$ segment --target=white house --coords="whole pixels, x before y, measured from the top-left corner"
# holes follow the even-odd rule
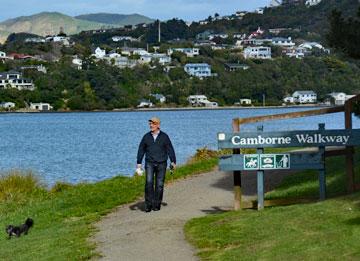
[[[210,77],[211,75],[211,67],[209,64],[205,63],[199,63],[195,64],[195,63],[193,64],[186,64],[184,67],[185,72],[192,76],[201,77]]]
[[[15,103],[11,102],[1,102],[0,105],[0,107],[5,109],[9,110],[15,107]]]
[[[33,37],[31,38],[27,38],[25,39],[25,43],[43,43],[47,41],[43,38],[37,37]]]
[[[104,49],[99,48],[101,47],[97,47],[95,50],[94,55],[96,58],[101,59],[105,57],[106,55],[106,50]]]
[[[139,105],[137,105],[137,108],[147,108],[154,107],[153,103],[151,101],[143,99],[143,100],[140,101]]]
[[[218,104],[216,102],[212,102],[208,100],[208,98],[204,95],[190,95],[187,99],[191,106],[197,106],[214,107],[218,107]]]
[[[306,103],[316,103],[317,101],[317,94],[313,91],[295,91],[292,96],[294,98],[294,102],[297,103],[303,104]]]
[[[264,8],[257,8],[255,11],[256,14],[264,14]]]
[[[285,97],[283,100],[285,103],[295,103],[294,97],[290,96]]]
[[[228,38],[228,34],[224,33],[219,33],[215,34],[210,34],[208,37],[209,40],[212,40],[216,38],[226,39]]]
[[[255,47],[251,46],[253,47],[248,47],[244,49],[244,58],[246,59],[250,58],[261,59],[271,59],[271,48],[269,47],[262,47],[264,46]]]
[[[305,5],[308,6],[312,6],[317,5],[323,0],[306,0]]]
[[[155,99],[161,103],[165,103],[166,101],[166,97],[164,95],[160,94],[151,94],[149,95],[155,98]]]
[[[181,52],[185,54],[186,54],[187,57],[191,57],[198,56],[199,54],[199,48],[171,48],[167,50],[167,53],[169,56],[173,54],[173,52],[178,51],[176,52]]]
[[[252,103],[251,99],[243,98],[241,99],[240,100],[240,105],[251,105]]]
[[[133,55],[141,55],[139,56],[144,55],[150,54],[144,49],[138,48],[140,49],[134,49],[132,52]]]
[[[1,51],[0,52],[0,59],[5,59],[6,57],[6,53]]]
[[[355,96],[356,95],[346,95],[345,93],[341,92],[333,92],[327,95],[330,96],[332,98],[335,105],[344,105],[347,100]]]
[[[21,73],[14,71],[10,71],[8,72],[0,72],[0,89],[15,88],[19,90],[28,90],[32,91],[36,88],[35,87],[32,80],[31,79],[23,78]]]
[[[83,62],[82,59],[81,59],[76,56],[74,56],[72,60],[72,64],[79,70],[83,69],[82,68],[82,66]]]
[[[271,41],[272,45],[284,47],[290,47],[295,46],[295,44],[292,40],[291,37],[286,38],[280,37],[274,37],[276,38],[272,38]]]
[[[139,40],[130,36],[113,36],[112,39],[112,41],[116,42],[123,41],[127,41],[134,42],[132,41],[137,41]]]
[[[48,111],[53,109],[53,107],[48,103],[30,103],[30,109],[34,110],[43,111]]]
[[[305,42],[301,44],[300,43],[299,47],[304,48],[311,50],[314,48],[323,49],[325,48],[319,43],[315,42]]]
[[[284,50],[283,51],[284,54],[289,57],[294,57],[299,59],[304,58],[307,52],[308,51],[304,48],[300,47],[293,47],[291,48],[287,48]]]
[[[161,53],[151,53],[152,59],[157,60],[161,65],[165,65],[166,64],[171,63],[171,57],[165,54]]]

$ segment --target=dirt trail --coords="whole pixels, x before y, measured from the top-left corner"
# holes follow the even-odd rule
[[[181,180],[165,187],[163,206],[160,211],[145,213],[143,200],[138,202],[120,207],[96,224],[99,231],[92,239],[97,245],[97,251],[103,255],[102,260],[151,261],[169,260],[173,261],[182,260],[198,260],[195,255],[196,251],[185,239],[183,229],[184,225],[189,219],[223,211],[231,210],[233,206],[233,177],[232,173],[213,171]],[[244,198],[253,198],[256,193],[256,173],[246,172],[242,175],[243,193]],[[293,173],[281,173],[274,171],[269,171],[265,177],[265,190],[269,191],[278,185],[285,176]]]

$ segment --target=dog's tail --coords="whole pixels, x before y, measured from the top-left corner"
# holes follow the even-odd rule
[[[25,222],[25,223],[28,227],[32,227],[34,223],[33,219],[29,218],[27,218]]]

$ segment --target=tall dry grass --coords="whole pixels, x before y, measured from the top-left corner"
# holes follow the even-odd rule
[[[37,196],[46,194],[47,192],[44,185],[40,181],[31,171],[25,171],[14,170],[0,174],[0,202],[16,202],[20,203],[26,201],[30,198]]]

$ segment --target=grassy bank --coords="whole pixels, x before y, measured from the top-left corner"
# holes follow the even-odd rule
[[[360,193],[347,196],[337,196],[345,192],[345,183],[344,174],[345,166],[342,158],[330,158],[326,160],[327,172],[327,192],[332,198],[323,202],[316,202],[309,204],[300,204],[284,207],[271,207],[259,212],[255,210],[246,210],[238,212],[230,212],[208,216],[191,220],[186,225],[185,229],[188,240],[199,249],[198,255],[205,260],[346,260],[355,260],[360,259]],[[297,197],[305,198],[309,197],[313,198],[318,197],[318,178],[316,172],[306,171],[286,179],[278,189],[266,194],[266,198],[273,199]],[[355,158],[358,165],[360,161],[358,153]],[[358,166],[355,173],[359,173],[360,168]]]
[[[142,196],[144,188],[144,177],[117,177],[92,184],[81,184],[75,185],[57,184],[49,191],[36,181],[35,177],[31,174],[25,175],[16,173],[0,178],[0,222],[3,228],[8,224],[19,224],[24,222],[27,217],[32,217],[35,221],[35,225],[28,235],[8,240],[4,233],[0,240],[0,246],[1,260],[83,260],[94,256],[94,246],[87,240],[93,231],[91,224],[119,205],[131,202]],[[217,159],[212,157],[203,157],[201,155],[190,163],[179,167],[172,178],[168,178],[169,181],[212,170],[217,165]]]

